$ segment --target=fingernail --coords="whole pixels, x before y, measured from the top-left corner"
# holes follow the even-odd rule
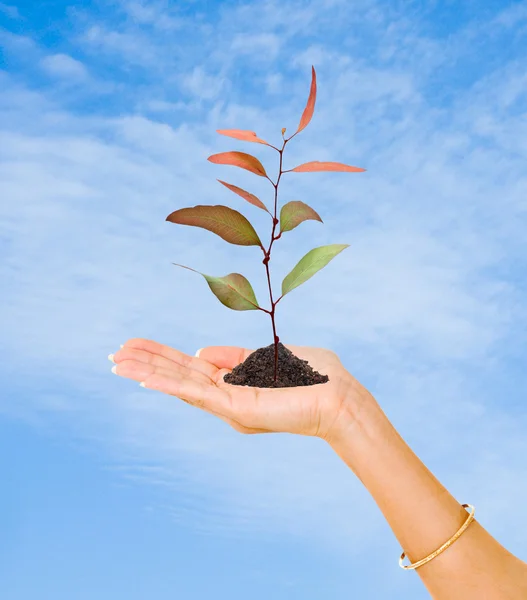
[[[124,345],[120,345],[121,348],[124,348]]]
[[[111,362],[115,363],[114,358],[114,354],[109,354],[108,356],[108,360],[112,361]]]
[[[117,369],[117,365],[113,367],[112,366],[111,372],[115,374],[117,374],[116,369]]]
[[[139,385],[144,388],[146,388],[145,383],[146,382],[140,382],[140,383]]]
[[[195,354],[195,356],[199,358],[200,352],[204,349],[202,348],[201,348],[197,350]]]

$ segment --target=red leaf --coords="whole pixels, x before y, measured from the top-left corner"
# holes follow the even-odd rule
[[[211,206],[203,205],[180,209],[173,212],[166,219],[167,221],[179,224],[199,227],[210,231],[216,234],[226,241],[232,244],[246,246],[256,245],[261,246],[261,242],[256,232],[250,222],[240,213],[228,207],[220,205]]]
[[[327,171],[350,172],[364,172],[365,169],[336,162],[328,162],[312,161],[300,165],[289,171],[296,172],[312,172]]]
[[[308,99],[307,104],[302,115],[299,126],[295,135],[302,130],[308,125],[312,118],[314,111],[316,99],[317,86],[316,81],[316,73],[314,68],[312,65],[312,78],[310,91]]]
[[[217,130],[217,133],[230,137],[244,141],[258,143],[270,146],[267,142],[260,138],[258,138],[256,133],[248,130],[229,129],[231,130]]]
[[[232,151],[212,155],[208,159],[211,163],[236,166],[242,168],[260,176],[266,177],[267,175],[263,166],[259,160],[253,156],[242,152]]]
[[[250,203],[264,210],[270,214],[267,208],[263,202],[258,198],[252,194],[234,185],[225,182],[221,180],[217,180],[222,184],[233,192],[240,196]]]

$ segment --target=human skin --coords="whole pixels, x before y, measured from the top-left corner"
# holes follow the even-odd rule
[[[335,352],[323,349],[286,345],[296,356],[307,361],[316,370],[329,376],[329,382],[312,386],[289,388],[256,388],[230,385],[223,381],[224,375],[246,359],[252,350],[227,346],[204,347],[196,358],[151,340],[134,338],[126,342],[121,350],[108,357],[117,365],[112,369],[117,375],[143,383],[144,387],[177,397],[222,419],[237,431],[246,434],[281,432],[318,437],[325,441],[348,466],[366,487],[383,514],[410,562],[415,562],[429,555],[455,534],[468,517],[468,513],[421,461],[397,432],[375,399],[344,367]],[[527,563],[510,553],[475,520],[457,540],[438,556],[415,570],[434,600],[527,600]]]

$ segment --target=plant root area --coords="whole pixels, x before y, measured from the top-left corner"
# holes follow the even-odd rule
[[[238,365],[229,373],[224,376],[224,381],[232,385],[246,386],[264,388],[278,388],[308,386],[329,382],[329,376],[321,374],[314,370],[306,361],[297,357],[279,341],[278,346],[278,363],[277,382],[274,381],[275,348],[274,344],[259,349],[254,352],[242,363]]]

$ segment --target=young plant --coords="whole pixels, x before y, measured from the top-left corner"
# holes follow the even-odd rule
[[[270,178],[261,162],[255,157],[244,152],[232,151],[212,155],[207,159],[212,163],[239,167],[268,180],[274,188],[274,213],[270,212],[265,204],[253,194],[229,183],[219,180],[221,184],[253,205],[267,212],[272,220],[272,229],[269,247],[265,248],[251,223],[239,212],[222,205],[207,206],[203,205],[176,210],[165,219],[169,222],[203,228],[216,234],[231,244],[246,246],[259,246],[262,250],[270,296],[270,309],[260,308],[250,282],[240,273],[231,273],[222,277],[210,276],[185,266],[172,263],[202,275],[212,291],[222,304],[234,310],[259,310],[268,314],[271,319],[274,343],[274,382],[278,374],[278,348],[279,338],[276,331],[275,316],[276,306],[284,296],[309,279],[349,245],[347,244],[333,244],[314,248],[303,257],[282,282],[282,294],[277,300],[273,299],[269,264],[273,245],[284,233],[292,230],[305,220],[323,221],[316,211],[302,201],[290,201],[282,206],[279,220],[277,216],[279,184],[284,173],[301,173],[321,171],[361,172],[365,169],[334,162],[311,161],[290,169],[282,169],[285,146],[310,123],[314,112],[317,89],[315,70],[312,66],[312,78],[309,96],[297,130],[290,138],[285,138],[286,128],[281,129],[283,143],[280,149],[257,137],[256,132],[233,129],[216,131],[220,134],[243,141],[257,143],[267,146],[278,152],[279,164],[276,182]],[[277,225],[281,228],[276,236]]]

